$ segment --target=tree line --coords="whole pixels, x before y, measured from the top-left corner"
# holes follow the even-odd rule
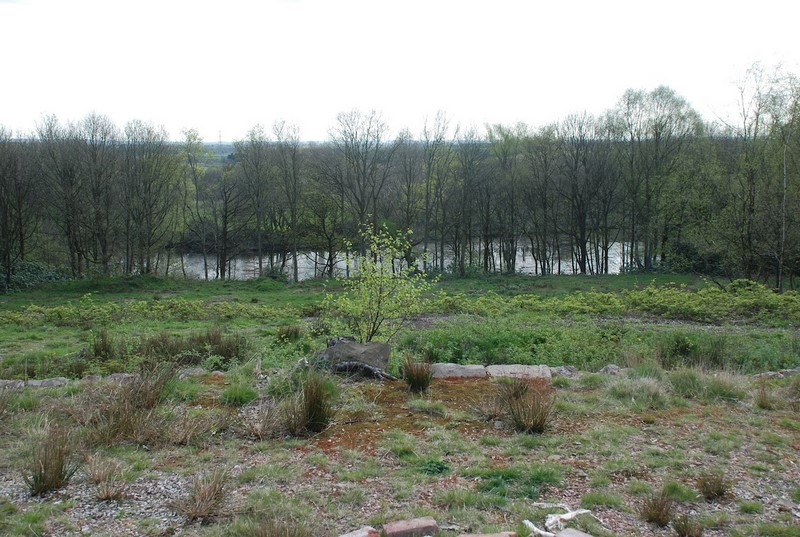
[[[754,65],[739,88],[739,113],[736,122],[704,121],[686,100],[667,87],[626,91],[613,108],[599,115],[575,114],[543,127],[488,125],[484,129],[462,128],[441,112],[418,133],[402,132],[394,137],[379,113],[354,110],[339,115],[326,143],[303,143],[298,128],[280,120],[268,129],[256,125],[221,156],[194,131],[185,131],[181,142],[171,142],[163,129],[138,120],[119,127],[103,115],[91,114],[76,122],[63,123],[53,116],[43,118],[34,133],[22,137],[0,127],[0,264],[8,285],[20,260],[65,266],[73,276],[181,272],[184,251],[202,254],[204,278],[228,278],[236,256],[254,255],[257,274],[298,276],[298,251],[318,251],[317,276],[333,276],[348,243],[363,253],[359,230],[365,226],[415,230],[413,248],[404,254],[410,260],[416,256],[427,271],[515,273],[520,250],[533,258],[536,273],[609,273],[614,255],[621,259],[623,270],[671,270],[764,281],[778,289],[794,288],[800,264],[800,230],[797,219],[800,197],[800,84],[792,74],[769,73]]]

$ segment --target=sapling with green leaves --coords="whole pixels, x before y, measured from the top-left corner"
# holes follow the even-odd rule
[[[322,307],[341,328],[348,330],[362,343],[378,339],[389,341],[404,325],[409,319],[423,311],[431,284],[425,273],[418,270],[415,262],[410,260],[411,245],[409,238],[411,231],[392,233],[385,226],[377,229],[367,226],[362,229],[361,236],[366,246],[365,253],[354,258],[356,276],[343,282],[345,292],[338,294],[327,294]]]

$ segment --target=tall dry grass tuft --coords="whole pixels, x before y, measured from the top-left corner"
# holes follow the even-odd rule
[[[303,385],[303,408],[306,420],[306,428],[313,433],[317,433],[326,429],[333,418],[334,413],[331,398],[329,383],[328,379],[319,373],[313,371],[308,374]]]
[[[211,471],[196,476],[186,497],[176,501],[171,505],[174,509],[187,517],[190,521],[215,517],[221,514],[225,503],[225,495],[229,474],[227,469],[219,467]]]
[[[88,458],[84,468],[85,473],[88,479],[97,486],[96,498],[101,501],[121,501],[125,496],[127,484],[122,477],[123,468],[120,462],[95,454]]]
[[[655,524],[660,527],[666,527],[672,518],[674,513],[674,501],[662,492],[660,493],[651,495],[645,499],[639,510],[640,515],[644,521]]]
[[[163,400],[166,384],[174,376],[174,370],[169,364],[142,369],[142,373],[118,382],[96,383],[77,396],[70,412],[76,421],[87,428],[87,440],[93,446],[111,446],[121,442],[134,442],[146,445],[158,444],[163,438],[167,420],[158,412],[158,405]]]
[[[506,411],[511,425],[516,431],[526,433],[541,433],[545,431],[551,417],[555,401],[555,392],[550,385],[539,383],[533,383],[520,379],[515,379],[510,382],[500,383],[499,398]]]
[[[431,364],[427,362],[415,360],[413,356],[409,355],[405,358],[403,365],[403,376],[407,384],[410,391],[414,393],[423,393],[428,390],[433,380],[433,373]]]
[[[707,501],[722,500],[731,495],[732,486],[731,482],[726,478],[723,472],[719,471],[708,471],[700,474],[697,479],[696,483],[698,490]]]
[[[76,455],[76,447],[70,430],[64,427],[48,424],[41,438],[37,439],[34,444],[30,459],[23,473],[23,478],[32,496],[37,496],[53,490],[59,489],[66,485],[79,467]]]

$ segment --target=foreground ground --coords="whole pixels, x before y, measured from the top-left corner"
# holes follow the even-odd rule
[[[644,503],[662,490],[674,501],[675,514],[687,514],[710,535],[798,535],[800,425],[791,384],[784,381],[769,386],[770,410],[754,407],[752,380],[743,378],[714,378],[698,375],[702,392],[688,398],[678,395],[682,380],[648,371],[633,369],[618,377],[585,373],[579,380],[557,380],[556,405],[552,420],[544,434],[517,433],[490,408],[496,383],[487,380],[435,381],[426,396],[411,396],[403,382],[342,381],[334,420],[326,430],[313,436],[257,439],[254,433],[260,407],[258,399],[237,410],[219,403],[226,381],[211,376],[180,384],[182,393],[192,392],[192,402],[181,402],[175,392],[158,413],[180,417],[147,446],[128,441],[93,453],[117,466],[120,499],[102,500],[104,480],[97,480],[95,462],[86,462],[65,488],[32,499],[23,480],[25,444],[18,431],[40,427],[44,408],[54,420],[79,399],[79,387],[16,395],[37,399],[36,410],[17,410],[5,416],[1,441],[0,508],[6,517],[0,526],[9,535],[285,535],[247,530],[252,520],[303,527],[311,535],[337,535],[361,526],[432,514],[451,536],[466,531],[525,530],[521,523],[525,518],[541,526],[548,510],[531,507],[536,500],[589,508],[598,520],[586,516],[572,524],[596,535],[675,535],[673,530],[645,522],[641,513]],[[193,477],[216,468],[227,469],[225,503],[209,517],[193,521],[173,505],[190,495]],[[724,497],[710,501],[703,499],[699,479],[721,471],[727,487]],[[183,428],[195,419],[206,426]]]
[[[496,403],[497,381],[435,381],[426,395],[411,395],[403,383],[335,379],[334,419],[321,432],[293,431],[275,411],[287,412],[297,387],[289,374],[297,361],[324,346],[329,328],[318,307],[324,293],[340,289],[315,283],[291,287],[271,282],[210,284],[163,282],[155,280],[109,281],[98,287],[80,281],[0,299],[0,379],[65,376],[75,380],[62,387],[0,391],[0,535],[146,535],[335,536],[358,527],[432,514],[448,534],[512,530],[526,536],[525,518],[541,527],[549,509],[534,507],[535,502],[563,503],[593,511],[572,524],[597,535],[800,535],[800,376],[757,381],[753,374],[800,366],[800,299],[794,294],[777,295],[744,281],[721,287],[686,279],[649,281],[626,277],[584,279],[501,278],[445,282],[425,313],[397,336],[390,370],[398,375],[403,357],[430,361],[574,365],[583,372],[576,378],[556,377],[553,416],[542,434],[517,433]],[[64,487],[35,496],[23,478],[34,475],[37,445],[64,429],[76,471]],[[172,361],[204,367],[206,374],[193,378],[166,377],[131,393],[120,383],[79,380],[90,375],[140,371],[144,365]],[[225,501],[211,506],[200,503],[198,477],[217,481]],[[672,508],[667,527],[646,521],[647,510]],[[597,373],[608,362],[627,366],[619,376]],[[704,498],[715,485],[720,497]]]

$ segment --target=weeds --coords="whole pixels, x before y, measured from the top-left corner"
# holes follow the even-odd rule
[[[126,483],[122,478],[122,465],[118,462],[96,454],[88,458],[85,468],[85,472],[88,479],[97,486],[96,498],[101,501],[120,501],[125,497],[126,487]]]
[[[154,369],[144,370],[142,374],[119,382],[110,382],[98,383],[88,388],[78,396],[70,411],[74,419],[88,428],[88,439],[90,444],[110,446],[119,442],[132,441],[142,444],[151,444],[162,440],[165,425],[165,421],[156,408],[163,398],[166,383],[172,376],[172,368],[162,367]]]
[[[265,399],[258,407],[257,411],[246,419],[244,423],[245,431],[249,436],[254,437],[260,440],[277,436],[280,432],[282,420],[281,417],[281,407],[272,399]],[[296,431],[302,430],[302,425],[296,427],[292,425],[291,430]],[[288,425],[285,429],[289,430]]]
[[[672,526],[678,537],[701,537],[704,530],[703,525],[695,519],[685,514],[673,518],[672,522]]]
[[[732,486],[721,471],[712,471],[700,474],[697,479],[696,483],[699,493],[708,501],[721,500],[727,498],[731,493]]]
[[[416,361],[411,355],[407,355],[402,367],[403,371],[403,376],[407,384],[410,391],[414,393],[425,393],[429,388],[433,379],[433,374],[431,364],[427,362]]]
[[[229,406],[240,407],[245,405],[257,398],[258,394],[256,390],[250,386],[242,384],[232,384],[224,389],[220,395],[220,399],[222,403]]]
[[[2,419],[3,414],[10,408],[10,404],[13,396],[16,390],[6,387],[0,387],[0,419]]]
[[[302,335],[303,331],[302,326],[295,324],[293,325],[284,325],[279,327],[277,331],[277,338],[282,341],[289,342],[297,341]]]
[[[644,521],[655,524],[660,527],[666,527],[669,523],[673,516],[674,508],[674,501],[662,492],[656,495],[651,495],[644,500],[640,508],[640,516]]]
[[[43,436],[34,446],[31,454],[31,458],[23,474],[23,478],[32,496],[38,496],[50,491],[59,489],[66,485],[78,469],[78,465],[75,453],[75,448],[70,431],[63,427],[48,424]]]
[[[191,521],[199,519],[207,519],[221,514],[225,501],[225,495],[229,473],[227,469],[219,467],[211,471],[202,474],[194,478],[191,488],[187,496],[173,503],[173,508]]]
[[[776,406],[776,402],[769,385],[766,379],[763,378],[758,381],[755,394],[754,395],[754,403],[756,407],[762,410],[773,410]]]

